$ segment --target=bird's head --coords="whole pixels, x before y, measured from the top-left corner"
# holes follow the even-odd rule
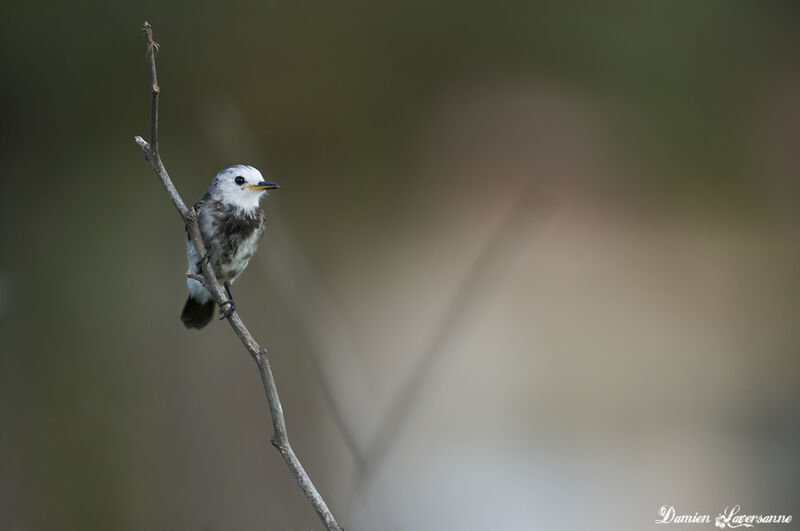
[[[260,172],[252,166],[236,165],[219,172],[212,182],[209,191],[213,199],[238,207],[244,210],[251,210],[257,207],[262,196],[270,190],[280,188],[277,184],[266,182]]]

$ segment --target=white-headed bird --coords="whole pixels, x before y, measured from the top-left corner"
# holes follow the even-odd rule
[[[236,165],[221,171],[211,182],[205,194],[194,206],[198,214],[198,223],[207,251],[204,257],[199,256],[190,239],[187,246],[188,273],[202,276],[201,263],[208,260],[217,278],[223,285],[229,298],[219,311],[224,319],[236,309],[230,286],[245,268],[256,250],[265,228],[265,215],[259,204],[260,200],[269,190],[279,188],[276,184],[265,181],[258,169],[245,165]],[[188,277],[189,296],[181,314],[181,320],[187,328],[204,328],[213,318],[215,304],[210,292],[197,280]]]

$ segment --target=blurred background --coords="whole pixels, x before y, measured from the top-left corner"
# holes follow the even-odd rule
[[[0,530],[290,530],[323,528],[269,441],[272,428],[256,367],[224,321],[198,332],[185,330],[178,319],[185,297],[185,236],[179,217],[132,137],[149,133],[149,90],[141,23],[151,21],[157,42],[161,105],[160,140],[164,162],[187,203],[199,198],[216,172],[233,163],[251,163],[282,188],[263,201],[270,224],[259,253],[233,288],[243,319],[270,352],[293,447],[340,522],[349,530],[653,529],[660,505],[714,517],[728,505],[740,504],[744,513],[800,514],[800,281],[800,145],[800,3],[708,0],[703,2],[338,2],[218,2],[4,2],[2,8],[0,270]]]

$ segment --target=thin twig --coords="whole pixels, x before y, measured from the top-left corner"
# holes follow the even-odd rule
[[[158,84],[155,58],[159,45],[153,41],[152,27],[146,20],[143,27],[147,42],[147,56],[150,73],[151,87],[151,111],[150,134],[150,143],[153,151],[157,156],[159,147],[158,140],[158,105],[160,89]]]
[[[328,530],[342,530],[322,497],[314,486],[295,454],[289,442],[281,405],[276,385],[271,371],[266,349],[260,346],[244,324],[236,309],[226,318],[233,329],[257,364],[268,402],[274,432],[271,442],[277,448],[296,480],[299,486]],[[151,109],[151,138],[149,143],[139,136],[134,139],[140,145],[184,221],[188,234],[199,256],[205,256],[206,250],[198,224],[196,211],[187,207],[171,180],[161,160],[158,149],[157,129],[159,88],[156,74],[155,55],[157,47],[153,40],[152,29],[149,23],[145,22],[143,27],[146,36],[148,65],[150,72],[152,92]],[[226,298],[211,266],[207,261],[202,261],[201,267],[205,280],[204,284],[220,307]]]

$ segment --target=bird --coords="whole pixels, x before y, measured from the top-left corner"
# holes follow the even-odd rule
[[[272,190],[280,187],[276,184],[267,182],[256,168],[246,165],[235,165],[221,171],[212,179],[204,195],[193,205],[198,217],[198,223],[207,252],[204,256],[200,256],[189,237],[187,245],[188,272],[187,279],[189,294],[181,314],[181,320],[187,328],[202,329],[213,319],[215,302],[210,292],[197,280],[188,275],[202,275],[201,265],[204,261],[210,264],[219,282],[223,284],[228,297],[220,309],[221,319],[229,317],[236,307],[230,286],[244,270],[255,252],[265,230],[265,216],[259,201]]]

